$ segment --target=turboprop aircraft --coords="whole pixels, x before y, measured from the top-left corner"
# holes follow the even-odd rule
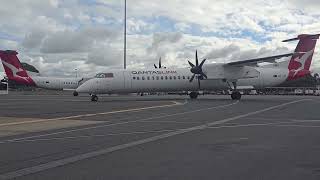
[[[77,88],[75,92],[82,93],[87,93],[91,95],[91,101],[98,101],[98,94],[123,93],[146,92],[163,92],[188,91],[191,99],[197,98],[199,90],[232,90],[231,98],[237,100],[241,100],[241,93],[237,90],[242,86],[251,86],[257,89],[261,89],[266,87],[270,87],[278,85],[285,81],[300,78],[310,73],[309,69],[311,64],[312,58],[317,40],[320,34],[302,34],[297,37],[292,39],[286,40],[284,42],[299,40],[294,53],[285,54],[260,58],[238,61],[227,63],[205,64],[206,58],[199,63],[197,51],[195,57],[195,64],[189,61],[190,68],[170,69],[161,69],[157,70],[153,69],[135,70],[111,70],[107,73],[99,73],[94,78],[87,81]],[[256,67],[260,62],[267,62],[276,63],[276,66]],[[275,62],[275,60],[289,56],[289,60],[281,62]]]
[[[0,50],[0,58],[1,58],[4,69],[9,80],[14,81],[17,83],[46,89],[61,90],[69,90],[73,91],[73,96],[78,96],[78,92],[74,90],[79,86],[81,82],[85,81],[87,79],[81,78],[66,78],[50,77],[38,76],[34,76],[27,72],[22,66],[17,56],[18,52],[11,50]]]

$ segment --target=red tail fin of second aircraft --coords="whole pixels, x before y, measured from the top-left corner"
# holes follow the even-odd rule
[[[289,39],[282,42],[286,42],[298,40],[299,40],[298,44],[295,50],[295,54],[292,56],[290,61],[288,65],[289,74],[288,76],[288,80],[292,80],[300,78],[310,74],[310,68],[316,44],[318,39],[320,35],[318,34],[313,35],[305,34],[300,34],[297,38]]]
[[[4,50],[0,50],[0,56],[4,69],[9,80],[11,80],[21,84],[30,85],[32,86],[36,84],[34,82],[32,79],[22,67],[22,66],[17,56],[18,53],[16,51],[8,50],[2,51]]]

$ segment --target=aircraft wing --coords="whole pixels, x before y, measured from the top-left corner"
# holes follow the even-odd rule
[[[292,56],[295,53],[287,53],[289,54],[285,54],[273,56],[258,58],[245,60],[232,62],[226,64],[226,66],[257,66],[258,63],[266,62],[270,62],[271,63],[275,62],[276,59],[280,59],[280,58]]]

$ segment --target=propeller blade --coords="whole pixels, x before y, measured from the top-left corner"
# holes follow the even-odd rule
[[[202,62],[201,62],[199,67],[202,68],[203,65],[206,60],[207,59],[203,59]]]
[[[189,81],[190,82],[192,82],[195,76],[195,74],[193,74],[193,75]]]
[[[159,59],[159,68],[161,68],[161,56]]]
[[[207,80],[207,75],[202,71],[202,67],[204,64],[206,60],[207,59],[203,59],[200,64],[199,66],[199,62],[197,50],[196,51],[195,56],[196,64],[197,65],[195,65],[189,61],[188,62],[191,67],[190,71],[192,72],[190,73],[194,73],[193,74],[190,80],[188,81],[192,82],[194,79],[196,77],[198,81],[198,86],[200,90],[201,87],[200,80],[203,80],[205,77]]]
[[[196,51],[196,66],[198,66],[199,65],[198,60],[197,49]]]
[[[195,67],[195,65],[189,61],[188,62],[191,67]]]
[[[207,79],[207,75],[203,72],[201,72],[201,75]]]
[[[157,69],[157,66],[154,64],[155,69]]]

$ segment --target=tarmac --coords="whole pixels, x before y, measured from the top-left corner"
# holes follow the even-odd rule
[[[243,96],[240,101],[232,101],[229,96],[217,95],[200,96],[197,100],[191,100],[186,96],[173,95],[167,96],[106,96],[100,97],[98,102],[91,102],[88,96],[74,97],[70,95],[10,95],[0,95],[0,179],[60,179],[92,180],[113,179],[121,180],[134,179],[173,180],[216,179],[230,180],[271,179],[320,179],[320,131],[320,97],[312,96]]]

